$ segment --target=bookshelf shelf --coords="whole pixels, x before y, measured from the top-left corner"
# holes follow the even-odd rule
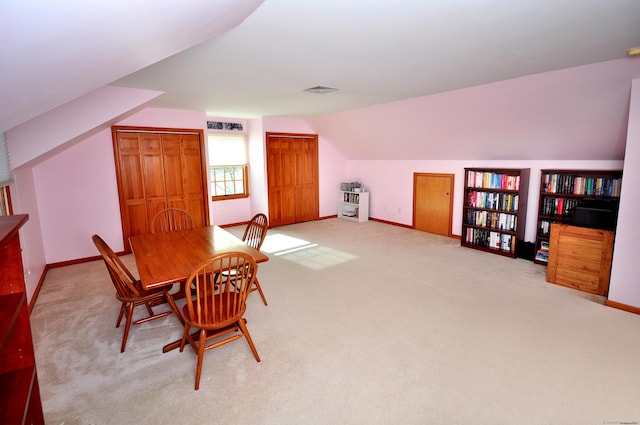
[[[534,263],[548,265],[550,232],[552,223],[571,224],[576,206],[586,199],[619,199],[622,175],[622,170],[574,170],[542,169],[541,175],[536,234]]]
[[[464,197],[461,245],[472,248],[510,257],[516,257],[517,247],[517,242],[524,239],[527,197],[530,169],[465,168],[465,176]]]

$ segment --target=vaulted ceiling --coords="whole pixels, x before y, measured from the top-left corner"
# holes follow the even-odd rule
[[[182,0],[95,1],[83,7],[74,2],[45,2],[10,0],[0,3],[0,73],[0,130],[4,131],[106,84],[165,92],[152,106],[205,111],[210,116],[243,118],[269,116],[314,117],[401,100],[442,93],[545,72],[625,58],[627,48],[640,45],[640,3],[636,0],[467,0],[435,1],[332,0],[320,1],[281,0]],[[340,89],[321,96],[303,90],[320,84]]]

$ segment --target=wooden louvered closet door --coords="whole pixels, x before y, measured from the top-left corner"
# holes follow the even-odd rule
[[[130,252],[129,236],[149,233],[151,220],[159,210],[170,207],[185,209],[192,215],[196,226],[204,226],[209,224],[208,199],[206,188],[206,165],[203,140],[204,136],[202,130],[158,129],[147,129],[127,127],[113,127],[112,129],[125,251]]]
[[[318,158],[318,135],[267,133],[266,139],[269,210],[269,220],[270,226],[277,226],[319,219]]]

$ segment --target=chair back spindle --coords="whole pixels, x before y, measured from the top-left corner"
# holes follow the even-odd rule
[[[178,208],[167,208],[157,213],[153,218],[151,224],[151,233],[161,233],[194,228],[194,221],[192,216],[185,210]]]
[[[242,239],[246,244],[255,249],[259,250],[261,247],[265,239],[268,227],[268,222],[267,218],[265,214],[260,213],[255,215],[245,229]]]

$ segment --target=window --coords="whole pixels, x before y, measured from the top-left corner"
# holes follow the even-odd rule
[[[10,168],[7,145],[6,137],[5,133],[0,133],[0,216],[12,215],[12,209],[10,199],[9,185],[10,181]]]
[[[210,166],[210,179],[213,189],[213,199],[216,200],[244,197],[248,196],[246,176],[247,167],[245,164],[240,166]]]
[[[244,136],[210,134],[208,137],[209,159],[209,168],[210,180],[213,193],[212,199],[215,201],[220,200],[248,197],[248,171],[246,147],[246,140]]]
[[[0,216],[12,215],[12,208],[10,198],[9,186],[0,186]]]

